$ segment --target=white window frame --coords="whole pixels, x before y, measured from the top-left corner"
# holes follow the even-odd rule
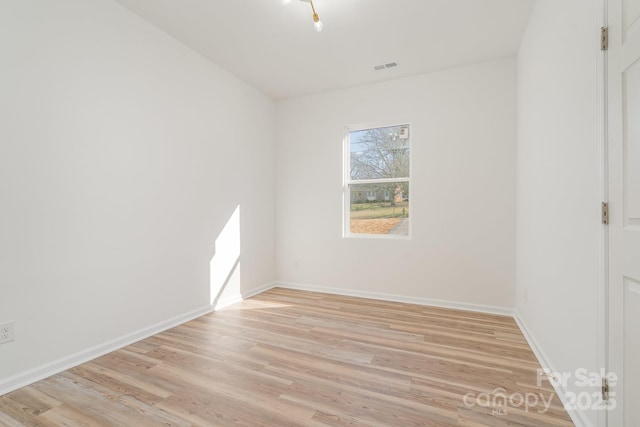
[[[346,126],[343,141],[343,207],[342,211],[343,221],[343,238],[387,239],[398,240],[411,240],[412,226],[412,208],[413,203],[409,202],[408,217],[408,235],[350,233],[350,215],[351,201],[350,186],[353,184],[372,184],[402,182],[408,182],[411,193],[413,188],[411,177],[413,169],[413,127],[411,122],[395,122],[393,123],[377,123]],[[364,130],[400,126],[405,126],[409,128],[410,151],[409,162],[409,178],[395,178],[356,180],[351,180],[350,138],[350,133]],[[415,199],[412,195],[409,199]]]

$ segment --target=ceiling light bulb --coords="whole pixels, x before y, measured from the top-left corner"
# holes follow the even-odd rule
[[[292,1],[290,0],[281,0],[281,4],[285,5],[290,3]]]
[[[321,32],[323,28],[323,23],[321,22],[317,13],[314,13],[313,17],[314,21],[314,26],[316,30],[316,31]]]

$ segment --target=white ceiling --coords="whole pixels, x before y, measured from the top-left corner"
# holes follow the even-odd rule
[[[278,0],[115,0],[228,71],[276,100],[422,73],[450,67],[506,57],[515,54],[528,22],[535,0],[313,0],[324,26],[322,33],[315,32],[309,3],[296,0],[285,6]],[[397,60],[399,67],[375,72],[373,66]]]

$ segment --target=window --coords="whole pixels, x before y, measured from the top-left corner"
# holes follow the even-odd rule
[[[345,142],[345,153],[344,190],[345,194],[344,237],[372,236],[397,237],[409,237],[410,143],[410,125],[401,125],[372,128],[348,128]]]

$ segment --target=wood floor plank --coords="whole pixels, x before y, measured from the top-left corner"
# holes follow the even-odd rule
[[[6,395],[0,397],[0,426],[276,426],[464,426],[475,427],[522,426],[573,426],[570,419],[548,382],[536,385],[538,363],[515,321],[510,317],[434,307],[275,288],[233,306],[199,318]],[[533,393],[550,400],[548,408],[490,407],[472,403],[482,392],[488,395]]]
[[[24,424],[21,423],[17,420],[9,416],[7,413],[0,411],[0,425],[6,427],[22,427]]]

